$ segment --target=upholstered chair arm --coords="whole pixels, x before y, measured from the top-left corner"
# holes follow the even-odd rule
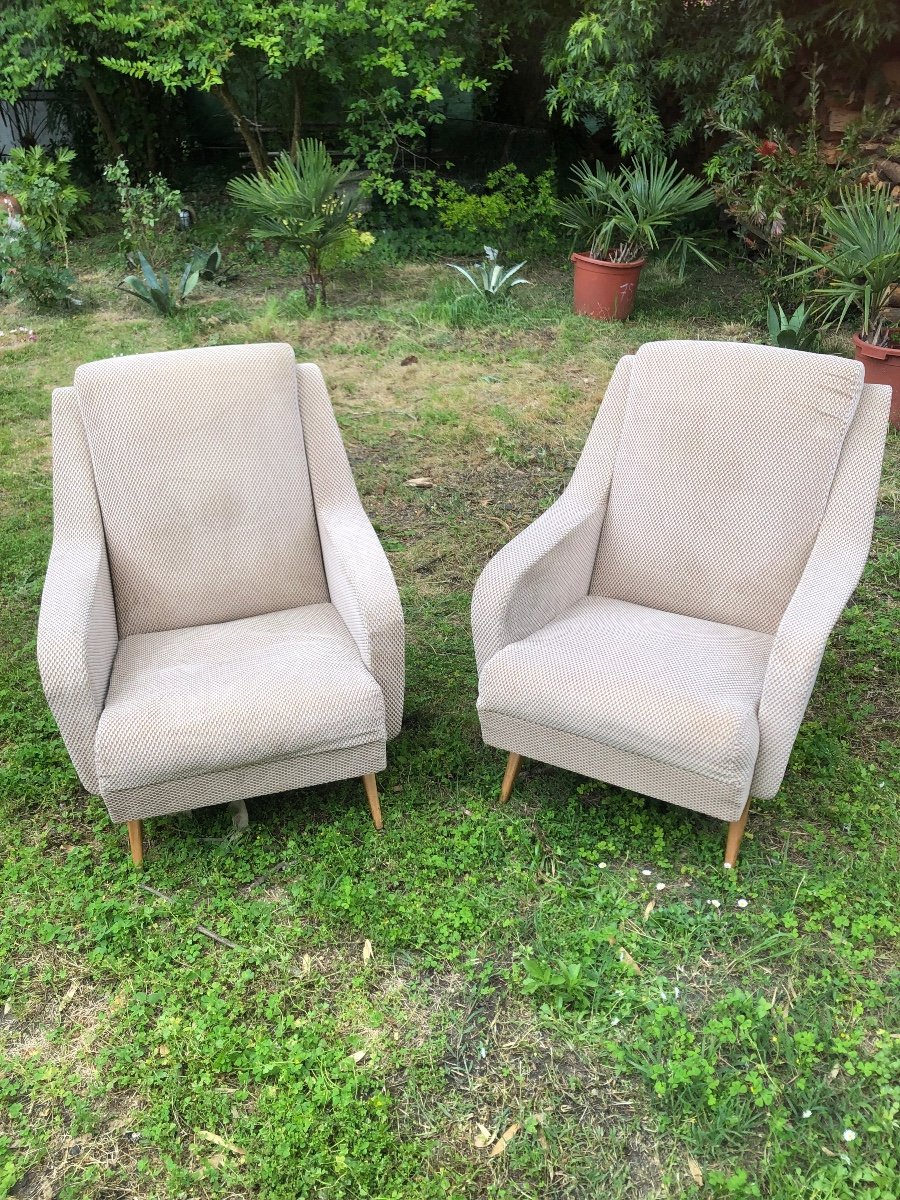
[[[472,630],[478,669],[503,647],[537,632],[589,593],[607,503],[625,408],[632,358],[624,357],[617,365],[571,481],[557,501],[492,558],[477,581],[472,600]]]
[[[401,728],[405,677],[405,649],[403,612],[390,564],[360,500],[321,372],[312,364],[298,365],[298,388],[302,424],[327,582],[331,600],[355,641],[365,664],[384,691],[388,739],[397,735]]]
[[[54,392],[52,424],[53,442],[54,532],[50,559],[41,602],[37,643],[38,662],[44,691],[82,785],[90,792],[98,792],[95,758],[95,737],[118,644],[117,623],[102,523],[87,444],[73,388]]]
[[[478,668],[503,647],[526,637],[542,628],[587,594],[593,570],[605,506],[571,496],[567,491],[534,522],[516,536],[491,559],[477,581],[472,600],[472,629]]]
[[[829,635],[861,577],[870,546],[890,400],[890,388],[870,384],[863,389],[856,413],[846,437],[819,532],[797,587],[776,630],[763,685],[759,710],[760,747],[750,793],[761,800],[775,796],[781,784],[793,745],[813,689]]]

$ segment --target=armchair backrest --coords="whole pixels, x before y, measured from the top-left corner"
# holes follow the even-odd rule
[[[292,347],[276,343],[173,351],[106,360],[78,367],[74,386],[89,448],[105,535],[120,636],[221,622],[328,600],[298,402],[296,365]]]
[[[658,609],[770,633],[777,628],[815,542],[845,437],[857,407],[863,382],[863,365],[850,360],[755,345],[670,341],[643,345],[633,359],[623,424],[590,591]]]

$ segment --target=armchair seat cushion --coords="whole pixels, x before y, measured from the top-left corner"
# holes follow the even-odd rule
[[[661,777],[656,764],[721,785],[714,791],[739,799],[748,793],[759,747],[758,707],[773,637],[767,634],[657,610],[620,600],[588,595],[536,633],[504,647],[482,666],[478,705],[486,735],[493,722],[509,730],[510,720],[560,733],[558,755],[543,758],[567,767],[570,746],[591,742],[621,753],[617,761],[628,764],[626,778],[603,778],[654,796],[660,789],[652,780]],[[533,748],[497,743],[525,754]],[[586,772],[583,756],[570,768]],[[680,802],[671,792],[662,797]]]
[[[298,756],[385,741],[385,708],[382,690],[365,666],[353,638],[332,604],[322,603],[218,624],[125,637],[119,644],[96,737],[96,756],[101,795]]]

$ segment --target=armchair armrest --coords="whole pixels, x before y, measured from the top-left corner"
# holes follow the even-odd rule
[[[387,557],[361,503],[347,504],[340,507],[322,507],[317,513],[326,577],[332,602],[352,635],[365,664],[381,687],[385,698],[387,735],[389,739],[397,735],[401,728],[405,679],[405,645],[403,616],[398,592]]]
[[[95,737],[118,644],[118,631],[104,535],[87,444],[73,389],[58,389],[53,398],[54,538],[42,597],[38,626],[37,651],[39,668],[44,691],[82,785],[93,794],[99,791],[95,759]]]
[[[618,364],[569,485],[556,502],[493,557],[477,581],[472,602],[472,628],[478,669],[503,647],[531,635],[555,619],[589,592],[610,489],[627,396],[632,357],[623,357]]]
[[[490,560],[476,583],[472,601],[471,620],[478,669],[503,647],[537,632],[588,593],[606,505],[590,504],[569,495],[568,490],[535,521],[518,534]]]
[[[750,793],[761,800],[773,797],[778,791],[813,689],[829,635],[857,585],[865,566],[871,541],[890,400],[890,388],[870,384],[863,389],[854,419],[847,433],[819,533],[795,591],[776,630],[764,679],[758,715],[760,747]]]
[[[321,372],[313,364],[298,365],[298,390],[305,445],[326,576],[330,598],[350,632],[368,669],[381,687],[385,699],[387,738],[395,737],[401,728],[405,679],[405,644],[403,615],[395,580],[385,553],[360,500]]]

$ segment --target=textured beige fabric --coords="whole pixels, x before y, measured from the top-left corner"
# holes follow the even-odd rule
[[[289,345],[253,345],[194,349],[105,360],[78,367],[75,378],[100,501],[121,636],[230,620],[328,600],[314,515],[298,407],[294,357]]]
[[[331,604],[321,604],[227,623],[130,637],[120,642],[96,739],[96,761],[102,795],[304,754],[339,749],[385,739],[384,700],[380,687],[365,666],[345,625]]]
[[[819,534],[798,585],[778,625],[766,673],[759,710],[761,745],[751,790],[760,799],[772,798],[778,791],[814,685],[829,634],[857,584],[865,565],[871,540],[890,405],[891,389],[883,385],[867,385],[863,390],[855,419],[847,436]]]
[[[53,392],[52,407],[53,467],[53,542],[39,616],[37,646],[39,668],[48,702],[57,720],[64,743],[84,787],[91,792],[98,792],[94,747],[97,724],[104,703],[118,640],[118,633],[102,522],[94,484],[89,452],[74,389],[66,388]]]
[[[642,346],[635,357],[628,402],[591,592],[657,608],[773,633],[798,582],[818,530],[845,434],[857,406],[864,370],[857,361],[751,345],[671,341]]]
[[[514,642],[492,657],[482,670],[479,685],[478,712],[502,715],[568,734],[721,784],[722,810],[716,814],[730,820],[739,815],[748,794],[760,740],[756,712],[772,639],[769,635],[649,609],[621,601],[590,596],[573,604],[563,615],[524,640]],[[678,802],[691,806],[692,792],[677,797]]]
[[[386,714],[386,735],[389,740],[400,732],[403,710],[405,655],[403,614],[394,578],[383,548],[361,504],[322,374],[316,365],[306,364],[297,367],[300,410],[307,441],[307,455],[323,558],[330,599],[353,636],[363,661],[383,690]]]
[[[572,479],[558,500],[490,560],[476,583],[472,604],[472,626],[478,668],[501,648],[538,630],[588,593],[626,404],[632,359],[627,357],[618,363]]]
[[[45,691],[82,784],[102,794],[113,819],[128,820],[371,773],[385,766],[385,740],[401,728],[404,679],[403,617],[389,564],[360,503],[323,381],[313,366],[297,369],[289,346],[243,346],[139,356],[78,369],[78,387],[54,393],[54,541],[41,607],[37,653]]]
[[[541,726],[535,723],[491,712],[481,712],[481,726],[485,743],[506,750],[513,748],[517,754],[573,772],[723,820],[730,820],[742,811],[744,802],[735,784],[727,784],[706,776],[643,757],[631,751],[616,749],[588,738]]]
[[[113,821],[125,821],[168,814],[309,787],[381,771],[387,765],[384,740],[344,749],[256,764],[180,781],[168,782],[108,794],[103,798]]]
[[[620,362],[571,483],[559,501],[488,563],[474,590],[472,620],[479,674],[479,715],[487,743],[731,821],[738,817],[748,794],[771,797],[780,784],[830,630],[859,578],[868,551],[887,422],[888,390],[861,386],[861,368],[850,361],[746,345],[658,343]]]

